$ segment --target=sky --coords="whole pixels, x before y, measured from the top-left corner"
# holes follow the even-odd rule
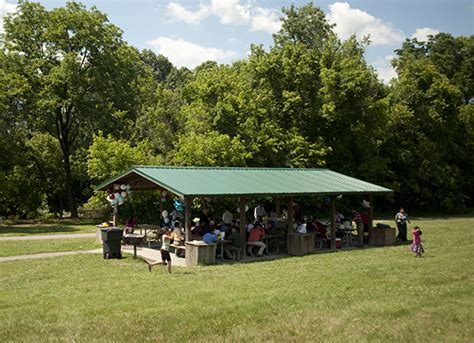
[[[83,0],[82,3],[88,7],[94,6],[108,15],[109,21],[122,29],[124,39],[130,44],[140,49],[149,49],[166,56],[175,66],[193,68],[205,61],[213,60],[221,64],[247,58],[251,44],[262,44],[267,48],[273,44],[272,34],[278,31],[281,25],[282,8],[293,4],[298,7],[307,4],[309,0],[139,0]],[[328,20],[335,25],[335,31],[342,40],[355,33],[359,38],[369,35],[372,43],[366,50],[365,59],[376,69],[381,80],[387,82],[396,75],[390,64],[395,49],[399,48],[405,39],[415,37],[419,40],[426,40],[427,35],[445,31],[455,36],[469,36],[474,34],[474,0],[355,0],[353,1],[313,1],[314,5],[320,7],[326,14]],[[15,10],[16,0],[0,0],[0,17]],[[53,0],[40,2],[48,9],[63,6],[66,1]]]

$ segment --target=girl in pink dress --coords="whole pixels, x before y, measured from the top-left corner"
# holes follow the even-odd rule
[[[421,243],[421,238],[422,232],[418,226],[414,226],[412,233],[413,237],[413,241],[411,246],[411,250],[416,254],[415,257],[422,257],[422,253],[424,253],[424,251],[423,247]]]

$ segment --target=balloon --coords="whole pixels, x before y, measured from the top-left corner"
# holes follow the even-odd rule
[[[169,219],[167,216],[165,219],[164,217],[164,221],[167,225],[169,223]]]
[[[121,184],[120,187],[121,190],[126,190],[126,185],[125,184]]]
[[[121,196],[125,198],[127,194],[127,192],[123,191],[121,194]]]
[[[114,199],[115,198],[113,194],[110,194],[107,196],[107,200],[110,202],[112,202]]]
[[[173,204],[174,208],[178,211],[181,211],[181,213],[184,209],[184,205],[182,201],[177,199],[175,199],[173,200]]]
[[[120,185],[118,184],[114,184],[113,187],[114,190],[119,190],[120,189]]]
[[[119,200],[118,198],[114,198],[111,202],[112,207],[113,206],[117,205],[117,204]]]
[[[127,191],[129,191],[131,189],[131,185],[130,184],[126,184],[125,186]]]
[[[161,197],[166,197],[167,195],[167,191],[165,190],[163,190],[161,194],[163,196]]]
[[[126,199],[120,198],[118,202],[118,205],[123,205],[125,200]]]
[[[169,217],[167,216],[169,215],[167,210],[163,210],[162,212],[162,216],[165,218]]]
[[[163,203],[166,202],[166,198],[164,197],[162,197],[161,200]]]
[[[245,211],[246,213],[249,209],[248,205],[245,205]],[[240,207],[237,207],[236,211],[238,212],[236,213],[240,213]]]

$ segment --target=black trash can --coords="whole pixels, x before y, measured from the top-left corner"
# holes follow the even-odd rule
[[[122,229],[116,228],[104,228],[100,230],[103,243],[103,255],[104,259],[118,258],[118,259],[122,258],[121,249],[121,242],[123,233]]]

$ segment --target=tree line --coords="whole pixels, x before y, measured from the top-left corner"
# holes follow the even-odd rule
[[[209,61],[192,70],[176,67],[165,57],[146,49],[141,51],[124,42],[121,29],[108,21],[107,16],[93,7],[89,9],[76,2],[48,11],[39,3],[20,1],[16,13],[4,17],[4,33],[0,37],[0,215],[37,216],[40,211],[60,215],[67,211],[75,218],[79,205],[93,208],[107,206],[104,195],[94,196],[94,186],[135,164],[152,164],[185,166],[324,167],[394,189],[396,194],[386,203],[431,211],[460,211],[473,206],[474,133],[474,36],[454,37],[448,33],[440,33],[423,42],[408,38],[397,51],[393,61],[398,77],[386,85],[379,81],[376,72],[364,59],[364,51],[371,38],[339,40],[323,11],[312,4],[282,8],[282,28],[273,38],[273,45],[267,49],[260,45],[252,45],[247,58],[225,65]]]

